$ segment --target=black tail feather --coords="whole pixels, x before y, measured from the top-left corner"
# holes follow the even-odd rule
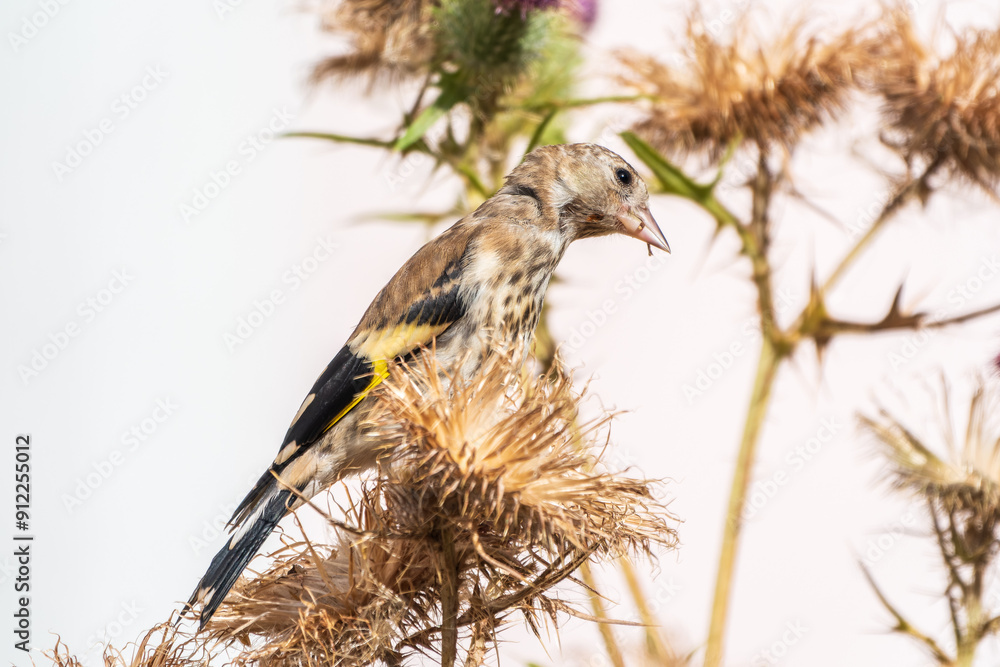
[[[259,514],[252,515],[245,519],[253,522],[238,537],[234,535],[223,549],[217,553],[185,608],[190,609],[197,601],[203,601],[204,605],[201,611],[199,629],[203,629],[222,602],[240,575],[256,554],[259,548],[288,511],[292,492],[287,489],[273,491],[266,499],[263,509]]]

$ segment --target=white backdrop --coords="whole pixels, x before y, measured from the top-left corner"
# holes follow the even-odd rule
[[[8,0],[0,11],[6,43],[1,49],[0,270],[3,332],[1,497],[0,541],[12,545],[15,435],[32,434],[32,646],[49,649],[58,635],[93,666],[102,641],[129,642],[185,600],[222,541],[216,530],[269,461],[311,381],[341,345],[374,293],[426,238],[423,228],[359,220],[362,214],[391,210],[438,210],[450,205],[458,184],[421,166],[399,165],[375,150],[272,137],[275,131],[294,129],[387,135],[407,92],[362,99],[360,86],[306,88],[309,66],[340,43],[318,33],[316,17],[287,3],[217,0],[216,5]],[[994,317],[956,331],[839,341],[827,351],[823,379],[807,350],[780,378],[760,449],[754,512],[745,530],[730,623],[729,664],[765,664],[763,650],[787,665],[924,664],[917,648],[884,632],[890,623],[861,576],[857,560],[867,560],[887,591],[935,636],[946,637],[946,610],[935,601],[942,582],[927,538],[919,505],[890,497],[852,415],[898,387],[909,395],[943,368],[960,385],[985,369],[1000,346]],[[651,477],[669,477],[682,548],[662,557],[646,589],[680,647],[694,648],[705,638],[723,514],[755,358],[754,302],[745,267],[726,238],[712,245],[710,220],[685,202],[656,197],[651,207],[675,253],[649,266],[643,246],[625,238],[580,242],[569,251],[549,296],[556,337],[574,343],[569,358],[603,404],[629,410],[612,428],[620,463]],[[877,316],[890,304],[895,283],[908,279],[907,301],[958,313],[1000,300],[1000,280],[974,281],[1000,249],[996,209],[965,190],[935,198],[927,211],[908,210],[882,235],[831,305],[835,312]],[[861,222],[887,186],[848,149],[871,132],[871,115],[862,113],[809,139],[793,166],[799,189],[848,224]],[[826,271],[850,242],[846,233],[797,202],[778,207],[776,255],[784,261],[776,279],[792,316],[804,302],[812,263]],[[683,6],[674,2],[606,2],[588,39],[596,64],[612,46],[671,53]],[[602,665],[594,627],[572,620],[549,653],[521,629],[500,649],[504,664]],[[997,22],[990,2],[938,3],[910,2],[919,26]],[[0,657],[24,667],[30,656],[13,649],[14,547],[0,549]],[[606,128],[617,120],[613,108],[579,116],[570,137],[623,147]],[[813,2],[830,22],[860,14],[866,2]],[[613,568],[603,576],[608,596],[628,602]],[[700,396],[684,395],[702,372],[717,376]],[[736,2],[705,8],[709,20],[745,5]],[[725,197],[738,208],[746,196],[734,188]],[[774,2],[776,18],[792,2]],[[626,602],[615,614],[633,616]]]

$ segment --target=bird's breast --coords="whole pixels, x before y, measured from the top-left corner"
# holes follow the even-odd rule
[[[558,261],[558,256],[551,252],[537,248],[527,249],[515,256],[502,256],[498,254],[484,258],[483,264],[493,267],[493,271],[479,273],[483,278],[475,288],[476,294],[472,301],[480,327],[513,342],[515,338],[530,337],[537,323],[546,291],[552,274]]]

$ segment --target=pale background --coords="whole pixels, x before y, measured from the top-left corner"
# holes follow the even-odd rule
[[[387,176],[410,172],[378,151],[295,139],[270,142],[250,162],[240,144],[286,112],[294,116],[288,128],[388,136],[407,91],[362,100],[359,87],[307,89],[309,65],[343,44],[318,32],[316,16],[288,2],[245,2],[221,16],[211,3],[69,2],[17,50],[8,38],[45,3],[8,0],[2,7],[0,143],[0,295],[3,319],[1,499],[12,506],[13,440],[30,432],[33,444],[33,646],[49,649],[58,635],[90,665],[97,664],[96,641],[131,641],[186,599],[222,540],[211,535],[274,455],[285,428],[315,376],[340,346],[374,293],[427,236],[421,227],[357,221],[361,214],[390,210],[435,210],[450,205],[458,184],[419,165],[393,191]],[[867,557],[887,592],[947,644],[945,608],[930,605],[942,584],[925,531],[920,505],[891,497],[852,415],[900,388],[912,406],[942,367],[963,387],[1000,349],[997,317],[955,331],[839,341],[827,353],[822,382],[808,349],[780,379],[760,450],[757,480],[788,476],[747,524],[733,601],[728,664],[763,664],[761,651],[775,648],[787,665],[919,665],[927,659],[911,644],[885,634],[890,621],[860,576],[857,559]],[[705,636],[728,484],[754,367],[753,341],[744,327],[754,317],[753,293],[731,243],[710,245],[712,226],[705,215],[684,202],[660,197],[651,206],[675,253],[647,274],[645,248],[627,238],[581,242],[569,251],[549,296],[556,338],[567,340],[610,298],[616,309],[569,358],[603,404],[629,410],[612,428],[620,463],[650,477],[668,477],[682,548],[662,557],[646,588],[680,648],[694,648]],[[1000,247],[997,210],[965,190],[936,198],[926,214],[910,209],[883,234],[831,306],[838,312],[878,317],[901,279],[911,280],[907,301],[956,314],[1000,300],[1000,280],[988,281],[959,309],[953,296]],[[863,114],[810,139],[794,166],[799,189],[851,225],[884,194],[884,182],[848,152],[856,137],[870,137],[872,116]],[[849,243],[846,234],[799,203],[778,207],[776,256],[786,260],[776,279],[796,311],[804,301],[811,262],[826,271]],[[668,56],[680,26],[681,2],[606,2],[588,41],[597,65],[606,49],[630,45]],[[501,648],[502,664],[603,665],[595,627],[568,621],[549,653],[520,629]],[[991,2],[934,3],[909,3],[919,26],[996,24],[999,12]],[[12,649],[10,548],[1,546],[0,657],[23,667],[30,658]],[[230,352],[223,337],[276,288],[285,298],[246,342]],[[736,341],[748,348],[702,396],[689,403],[681,390]],[[186,224],[178,211],[232,159],[242,168],[202,213]],[[622,147],[607,128],[622,120],[612,108],[578,116],[570,137]],[[61,182],[51,166],[107,117],[114,130]],[[37,376],[23,382],[17,368],[73,323],[80,329]],[[282,279],[326,238],[339,247],[297,287]],[[114,101],[141,82],[148,66],[167,74],[124,119]],[[78,306],[104,290],[122,269],[132,280],[91,320]],[[817,435],[824,419],[837,425],[835,435],[802,467],[786,458]],[[867,2],[812,2],[820,24],[859,15]],[[152,417],[159,399],[178,406],[131,450],[122,435]],[[65,503],[117,451],[117,463],[79,505]],[[603,589],[614,599],[628,600],[612,568]],[[629,298],[614,288],[628,276],[644,283]],[[723,2],[705,8],[708,20],[743,5]],[[4,508],[0,540],[9,545],[13,521]],[[912,350],[912,360],[894,369],[890,355]],[[795,2],[774,2],[768,8],[776,18]],[[799,629],[794,643],[781,646],[788,627]],[[726,200],[738,207],[746,197],[734,189]],[[635,612],[625,603],[614,613],[632,619]]]

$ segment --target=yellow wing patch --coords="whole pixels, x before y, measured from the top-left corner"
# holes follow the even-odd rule
[[[324,427],[323,432],[327,432],[346,415],[365,397],[378,385],[388,377],[388,363],[383,359],[377,359],[372,362],[372,377],[368,385]]]
[[[391,359],[404,354],[421,345],[427,344],[433,338],[447,329],[451,322],[432,325],[428,324],[400,324],[384,331],[372,331],[365,334],[363,339],[357,343],[354,352],[362,357],[370,359]]]

